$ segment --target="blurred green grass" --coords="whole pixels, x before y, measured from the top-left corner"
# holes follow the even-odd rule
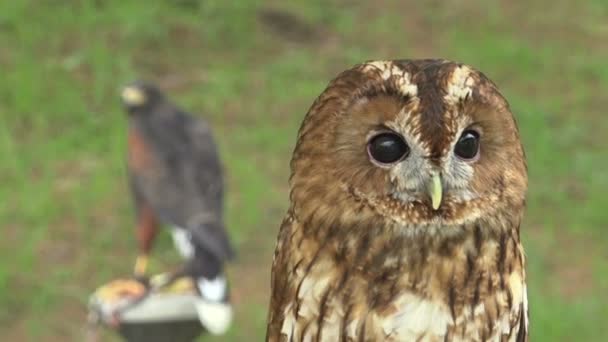
[[[309,105],[335,74],[353,64],[370,59],[442,57],[465,62],[483,70],[506,94],[518,119],[528,158],[530,177],[529,207],[523,232],[528,257],[533,341],[608,341],[608,248],[608,214],[605,193],[608,188],[608,155],[605,142],[608,77],[608,5],[602,0],[575,2],[565,0],[421,2],[384,0],[373,3],[342,0],[282,2],[195,0],[137,2],[112,0],[44,1],[0,1],[0,339],[5,340],[82,341],[87,296],[97,286],[117,276],[129,274],[135,256],[132,209],[124,170],[125,120],[116,94],[120,85],[136,77],[155,80],[182,106],[207,118],[214,126],[228,174],[228,223],[241,256],[230,268],[238,317],[229,335],[214,340],[242,341],[261,340],[264,335],[270,262],[277,230],[287,204],[288,163],[299,124]],[[166,234],[158,243],[154,267],[159,270],[177,261]]]

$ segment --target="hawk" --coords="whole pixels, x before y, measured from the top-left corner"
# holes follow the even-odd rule
[[[170,231],[178,251],[186,261],[181,268],[164,276],[151,279],[156,287],[164,286],[183,276],[190,276],[197,285],[201,298],[196,304],[201,322],[211,333],[220,334],[228,328],[232,315],[232,310],[228,299],[229,290],[223,267],[234,255],[223,221],[223,197],[224,187],[221,163],[211,130],[207,123],[188,114],[169,101],[155,85],[137,81],[124,87],[121,94],[128,116],[128,145],[127,168],[137,215],[137,233],[139,252],[135,267],[135,275],[141,278],[145,273],[149,255],[160,224],[166,225]]]

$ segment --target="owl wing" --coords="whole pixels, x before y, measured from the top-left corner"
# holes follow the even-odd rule
[[[527,342],[529,338],[529,315],[527,299],[527,294],[524,289],[524,296],[523,301],[520,306],[519,314],[519,318],[515,326],[518,328],[517,332],[515,342]]]
[[[281,332],[285,318],[285,312],[287,307],[292,303],[294,296],[293,294],[294,290],[291,284],[291,276],[288,265],[289,259],[286,254],[289,253],[289,244],[292,233],[297,222],[290,210],[281,225],[277,240],[276,248],[274,253],[271,276],[271,294],[266,341],[282,341]]]
[[[339,279],[335,278],[336,273],[329,271],[325,266],[329,265],[333,257],[330,253],[314,252],[301,243],[305,240],[302,225],[290,209],[282,223],[273,260],[271,279],[271,295],[267,331],[267,341],[353,341],[357,330],[351,328],[357,326],[356,322],[363,316],[364,312],[350,313],[350,309],[343,310],[333,299],[332,294],[340,293],[343,289],[335,287]],[[311,251],[315,256],[309,260]]]

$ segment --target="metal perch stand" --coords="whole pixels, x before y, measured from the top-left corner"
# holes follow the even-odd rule
[[[194,304],[197,294],[191,289],[183,288],[178,291],[172,291],[153,293],[148,294],[135,299],[126,287],[130,286],[132,290],[134,281],[122,281],[122,285],[112,287],[112,283],[102,286],[91,296],[89,304],[89,321],[91,330],[89,332],[89,341],[95,341],[93,330],[101,324],[114,329],[128,342],[164,342],[168,341],[183,342],[193,341],[205,331],[199,319],[198,313]]]

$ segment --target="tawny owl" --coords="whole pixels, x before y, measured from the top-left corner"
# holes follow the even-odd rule
[[[291,204],[280,230],[272,268],[272,288],[267,339],[275,341],[526,341],[528,334],[528,311],[525,274],[525,258],[519,234],[527,187],[527,169],[516,123],[507,103],[494,84],[480,72],[468,66],[444,60],[398,60],[368,62],[341,73],[316,100],[303,121],[291,164],[290,194]]]

